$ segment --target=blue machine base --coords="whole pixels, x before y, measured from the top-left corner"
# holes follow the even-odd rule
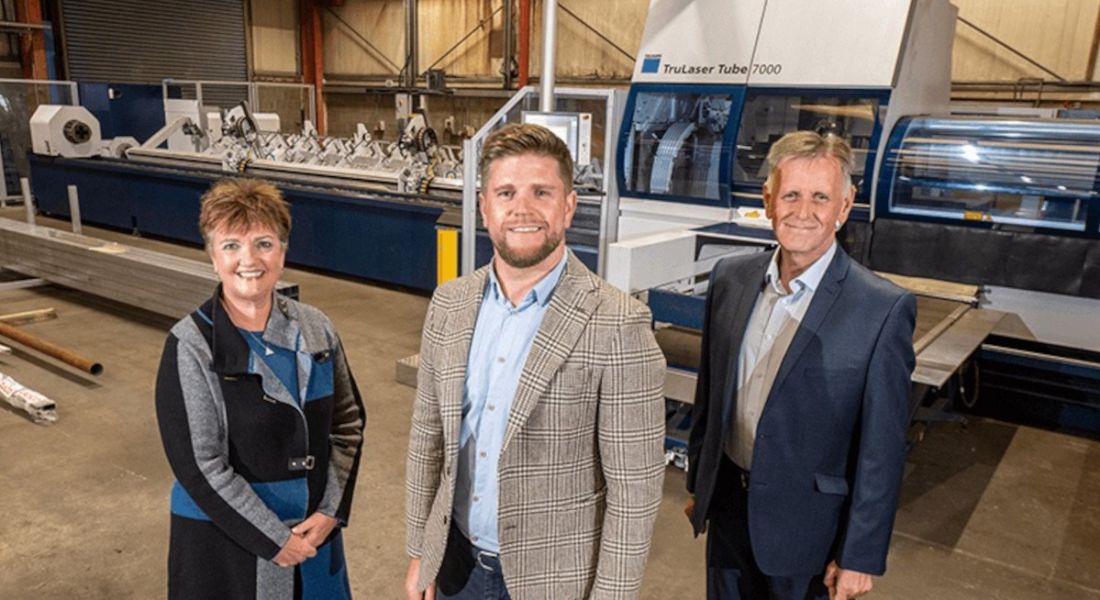
[[[288,263],[426,291],[433,290],[436,284],[436,221],[444,209],[438,207],[373,199],[349,192],[302,187],[288,182],[276,182],[291,206],[293,222],[287,257]],[[33,192],[41,212],[52,216],[69,217],[67,185],[78,186],[82,221],[193,244],[203,244],[197,227],[200,195],[222,174],[154,167],[100,159],[70,159],[29,155]]]
[[[378,199],[342,190],[307,187],[284,181],[275,181],[291,206],[293,224],[287,257],[288,263],[431,292],[437,281],[437,220],[443,211],[442,207]],[[224,174],[131,164],[117,160],[48,157],[30,154],[32,188],[39,210],[48,216],[69,217],[67,185],[77,185],[83,222],[199,245],[203,243],[198,229],[199,199],[212,183],[223,178]],[[476,265],[485,265],[492,256],[492,246],[485,232],[478,232]],[[594,272],[597,267],[597,249],[573,244],[569,247]]]

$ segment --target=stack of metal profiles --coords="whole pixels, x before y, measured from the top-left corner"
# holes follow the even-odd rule
[[[170,317],[181,318],[209,299],[219,280],[208,263],[176,257],[58,230],[0,218],[0,267]],[[298,296],[298,285],[280,281],[275,288],[278,292],[293,298]]]

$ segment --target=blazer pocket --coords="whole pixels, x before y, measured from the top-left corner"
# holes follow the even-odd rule
[[[815,489],[821,493],[847,496],[849,489],[848,482],[842,477],[818,473],[815,473]]]
[[[551,384],[551,388],[563,389],[583,389],[592,375],[592,370],[583,366],[563,366],[556,374]]]

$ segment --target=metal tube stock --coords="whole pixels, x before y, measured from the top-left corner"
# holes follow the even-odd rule
[[[73,185],[67,187],[72,229],[72,232],[79,235],[82,234],[82,224],[77,186]]]
[[[31,225],[35,225],[35,210],[29,184],[29,179],[26,177],[20,177],[20,183],[25,211],[25,218],[27,223]]]
[[[86,373],[93,375],[102,374],[103,368],[101,364],[80,356],[73,352],[62,347],[27,333],[17,328],[0,322],[0,335],[40,352]]]

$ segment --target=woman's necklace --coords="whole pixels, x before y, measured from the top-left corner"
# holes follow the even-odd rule
[[[274,354],[274,351],[263,341],[262,337],[256,335],[256,333],[246,329],[244,331],[255,341],[263,347],[265,356],[270,356]]]

